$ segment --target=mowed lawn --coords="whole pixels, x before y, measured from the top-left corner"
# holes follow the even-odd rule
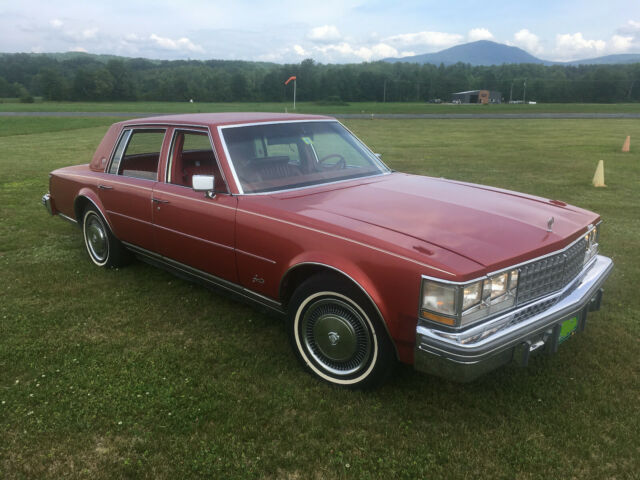
[[[456,105],[448,103],[434,104],[423,102],[297,102],[295,111],[293,107],[293,99],[290,93],[284,102],[279,102],[185,102],[72,102],[38,101],[34,103],[21,103],[16,99],[0,99],[0,112],[90,112],[175,113],[228,112],[245,111],[302,113],[319,114],[467,114],[471,113],[496,114],[587,113],[609,114],[613,113],[634,114],[640,113],[640,103],[602,104],[562,103],[514,104],[507,103],[491,105],[466,104]]]
[[[590,315],[586,331],[562,345],[556,356],[535,358],[528,369],[509,366],[469,384],[457,384],[414,372],[409,366],[399,366],[388,384],[373,392],[346,392],[320,383],[302,370],[290,349],[281,320],[139,262],[118,270],[101,270],[90,264],[77,226],[49,216],[39,202],[48,187],[48,172],[57,167],[87,162],[112,119],[0,118],[0,478],[283,478],[287,479],[386,478],[638,479],[640,451],[639,373],[640,259],[640,123],[635,120],[363,120],[345,122],[396,170],[494,185],[566,201],[599,212],[604,219],[600,251],[614,258],[615,270],[607,283],[602,311]],[[599,159],[604,160],[607,188],[594,189],[590,182]],[[632,135],[632,153],[619,152],[626,135]]]

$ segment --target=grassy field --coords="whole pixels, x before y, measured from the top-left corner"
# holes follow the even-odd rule
[[[640,124],[632,120],[413,120],[362,120],[345,122],[396,170],[484,183],[563,200],[597,211],[604,217],[601,251],[615,260],[616,269],[606,285],[603,310],[590,316],[586,332],[565,343],[554,357],[537,357],[527,370],[509,366],[464,386],[413,372],[411,368],[399,366],[390,382],[374,393],[340,391],[318,382],[300,368],[288,346],[285,328],[277,319],[141,263],[110,272],[95,268],[86,256],[78,227],[47,215],[40,203],[50,169],[88,161],[111,119],[0,118],[0,473],[0,478],[283,478],[292,479],[375,478],[638,479],[640,451],[639,372],[638,352],[640,297],[634,289],[640,282],[640,147]],[[589,184],[599,159],[605,160],[607,188],[595,189]],[[632,153],[619,153],[625,135],[632,135]]]
[[[291,103],[238,103],[136,102],[39,102],[28,104],[9,99],[0,103],[0,111],[31,112],[90,112],[175,113],[224,112],[241,111],[289,112],[319,114],[350,114],[367,113],[407,114],[486,113],[640,113],[640,103],[614,104],[547,104],[525,105],[521,104],[475,105],[432,104],[421,102],[353,102],[343,105],[322,105],[312,102],[298,102],[294,111]]]

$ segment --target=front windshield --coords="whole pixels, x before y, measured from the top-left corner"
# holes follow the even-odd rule
[[[366,147],[338,122],[333,121],[316,122],[267,123],[258,125],[226,127],[222,128],[222,135],[230,158],[244,193],[255,193],[284,190],[386,173],[390,171]]]

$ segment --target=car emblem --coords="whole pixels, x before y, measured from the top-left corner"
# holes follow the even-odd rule
[[[549,218],[547,222],[547,230],[548,232],[552,232],[553,228],[553,225],[555,221],[554,217],[553,216]]]
[[[340,338],[339,334],[333,331],[328,333],[329,340],[332,346],[335,346],[338,342]]]

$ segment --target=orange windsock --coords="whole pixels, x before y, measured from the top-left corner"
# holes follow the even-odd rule
[[[296,76],[292,76],[288,78],[284,84],[285,85],[287,85],[289,82],[294,81],[296,80]]]

